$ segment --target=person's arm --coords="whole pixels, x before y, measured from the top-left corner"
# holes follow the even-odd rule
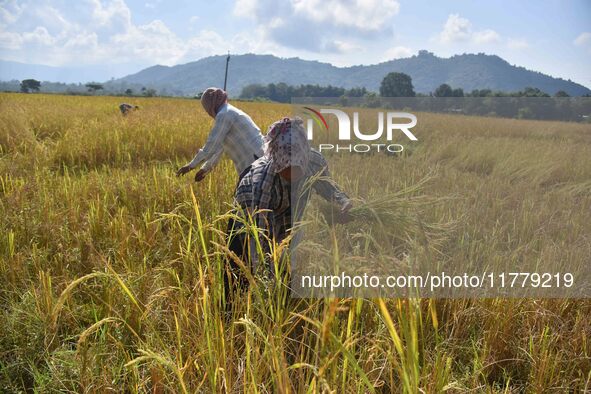
[[[347,211],[353,206],[348,196],[341,190],[339,186],[331,177],[326,160],[324,158],[320,153],[313,151],[311,157],[310,164],[310,168],[314,176],[319,176],[319,178],[312,186],[316,192],[326,200],[337,204],[343,212]]]
[[[223,143],[232,125],[232,118],[225,113],[219,115],[216,117],[214,126],[210,132],[205,144],[197,153],[193,159],[186,165],[181,168],[177,173],[177,175],[182,175],[197,167],[201,162],[205,162],[201,169],[200,173],[204,175],[212,169],[218,163],[223,151]]]
[[[215,123],[207,139],[205,144],[198,152],[189,164],[190,168],[193,169],[197,167],[201,162],[206,162],[212,159],[214,159],[213,163],[216,164],[223,151],[223,143],[231,127],[232,123],[231,117],[226,112],[216,117]],[[210,169],[214,166],[206,167],[206,168]]]
[[[206,173],[210,172],[217,164],[221,158],[223,153],[223,149],[219,149],[219,150],[212,154],[212,156],[202,164],[201,170],[205,172]]]

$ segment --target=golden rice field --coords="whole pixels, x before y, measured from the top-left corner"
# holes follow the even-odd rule
[[[236,178],[232,163],[225,159],[202,183],[194,184],[191,175],[175,178],[175,169],[187,162],[204,142],[212,123],[196,100],[156,98],[132,99],[142,109],[124,119],[117,110],[122,98],[44,95],[0,94],[0,392],[310,393],[571,392],[591,391],[591,300],[579,299],[283,299],[283,292],[257,284],[241,295],[228,320],[220,310],[221,272],[225,248],[223,234]],[[407,156],[391,159],[389,170],[371,174],[362,156],[332,158],[334,178],[351,197],[372,197],[347,171],[352,166],[379,180],[386,190],[395,191],[430,176],[421,193],[442,202],[425,209],[431,222],[456,223],[440,246],[436,257],[460,265],[476,261],[507,261],[515,264],[554,260],[558,266],[591,264],[591,127],[583,124],[498,119],[422,113],[418,133],[420,144]],[[264,131],[272,122],[291,112],[289,105],[238,102]],[[337,233],[343,238],[359,229],[354,223],[340,226]],[[401,245],[412,255],[415,246],[411,240]]]

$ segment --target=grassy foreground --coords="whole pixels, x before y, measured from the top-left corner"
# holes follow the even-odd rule
[[[583,392],[591,389],[591,301],[560,299],[407,300],[361,299],[291,300],[286,308],[279,293],[255,288],[243,295],[233,312],[234,322],[225,321],[219,309],[221,260],[224,254],[222,233],[236,178],[232,164],[225,159],[201,184],[191,184],[192,175],[179,179],[173,173],[201,147],[212,123],[197,101],[174,99],[133,99],[142,109],[124,119],[117,110],[121,98],[1,94],[0,103],[0,389],[9,392],[352,392]],[[424,192],[432,196],[458,195],[428,212],[433,221],[461,220],[441,254],[458,264],[480,259],[519,262],[542,259],[564,264],[591,264],[591,131],[589,125],[437,115],[421,116],[422,143],[411,156],[392,161],[392,172],[380,174],[387,189],[396,190],[431,173],[435,176]],[[288,105],[238,103],[262,129],[291,111]],[[339,166],[332,172],[339,183],[353,196],[362,189]],[[355,155],[353,165],[362,166],[364,158]]]

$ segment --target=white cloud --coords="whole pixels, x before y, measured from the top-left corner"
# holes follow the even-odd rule
[[[21,35],[17,33],[11,32],[0,31],[0,48],[11,50],[17,50],[21,48],[23,41],[23,39]]]
[[[390,34],[392,18],[399,13],[400,5],[398,0],[243,0],[236,0],[233,10],[234,15],[251,19],[255,22],[262,38],[268,46],[277,45],[285,49],[293,49],[316,53],[344,53],[377,41],[378,37]]]
[[[60,11],[53,7],[49,6],[38,6],[40,7],[35,7],[34,11],[36,18],[37,22],[50,31],[57,33],[63,33],[61,32],[70,31],[74,27],[72,23],[67,20]]]
[[[123,0],[85,0],[74,4],[77,9],[57,8],[41,4],[23,3],[19,6],[1,8],[0,20],[10,24],[4,27],[0,21],[0,52],[4,59],[32,63],[60,66],[72,64],[111,64],[133,63],[139,66],[152,65],[156,63],[169,65],[231,50],[244,52],[260,46],[261,32],[251,32],[227,39],[212,31],[201,31],[188,38],[181,38],[162,21],[157,19],[144,24],[133,24],[131,16],[131,12]],[[199,17],[195,16],[190,19],[195,22]],[[69,19],[63,15],[70,15]]]
[[[4,31],[6,32],[0,32],[0,48],[12,50],[22,49],[26,44],[38,46],[50,46],[56,43],[57,39],[56,37],[52,36],[46,28],[42,26],[38,26],[33,30],[21,34],[14,32]]]
[[[9,0],[4,2],[0,8],[0,26],[2,25],[14,23],[18,18],[22,12],[22,8],[16,0]]]
[[[450,14],[438,36],[439,41],[444,44],[449,44],[463,42],[470,42],[476,45],[480,45],[497,43],[501,41],[501,36],[496,31],[489,29],[474,31],[472,24],[468,19],[462,17],[458,14]]]
[[[507,47],[510,49],[518,50],[525,49],[529,47],[529,43],[524,39],[508,39],[507,43]]]
[[[398,46],[391,48],[386,51],[384,60],[389,60],[403,58],[411,57],[414,53],[410,48],[402,46]]]
[[[71,37],[67,39],[64,45],[64,48],[80,48],[84,49],[85,48],[90,49],[98,47],[98,37],[96,33],[92,32],[81,32],[81,33]]]
[[[348,53],[360,50],[360,46],[356,45],[356,44],[339,40],[336,40],[325,43],[324,47],[327,52],[344,53]]]
[[[236,0],[233,10],[234,15],[242,17],[255,17],[257,12],[258,0]]]
[[[222,36],[213,31],[207,30],[203,30],[195,36],[188,40],[186,49],[183,55],[184,59],[188,61],[192,60],[196,60],[200,57],[220,53],[220,49],[224,49],[228,48],[228,45]]]
[[[154,9],[160,4],[162,0],[155,0],[151,2],[147,2],[144,4],[146,8]]]
[[[440,38],[441,42],[446,43],[461,41],[466,41],[471,37],[472,31],[472,27],[471,22],[467,19],[461,17],[457,14],[450,14],[440,34]]]
[[[107,26],[117,28],[127,28],[131,26],[131,11],[123,0],[107,0],[104,5],[101,0],[87,0],[92,4],[93,8],[92,14],[93,20],[96,23],[100,26]]]
[[[495,31],[490,29],[486,29],[486,30],[475,32],[472,37],[473,41],[477,44],[483,44],[499,42],[500,40],[500,35]]]
[[[359,0],[350,2],[337,0],[292,0],[294,14],[303,16],[309,20],[321,23],[328,23],[337,26],[341,26],[352,27],[362,31],[373,31],[382,29],[392,16],[398,14],[400,6],[397,0]]]
[[[154,20],[148,24],[136,26],[132,25],[125,33],[114,35],[110,41],[114,44],[113,49],[120,58],[127,60],[131,60],[138,57],[151,59],[155,62],[170,65],[174,64],[186,53],[185,43],[180,39],[160,20]]]
[[[50,46],[54,44],[57,40],[52,36],[51,36],[46,28],[41,26],[37,26],[32,32],[26,32],[21,35],[23,43],[29,43],[41,45]]]
[[[583,32],[576,38],[575,39],[573,42],[576,46],[583,46],[588,44],[591,43],[591,32]]]

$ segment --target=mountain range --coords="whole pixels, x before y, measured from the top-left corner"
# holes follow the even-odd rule
[[[477,89],[488,89],[509,92],[518,91],[528,87],[535,87],[552,95],[561,89],[573,97],[591,93],[591,89],[566,79],[557,78],[510,64],[496,55],[476,54],[463,54],[447,58],[437,57],[432,53],[424,50],[412,57],[393,60],[373,65],[362,65],[347,67],[337,67],[327,63],[291,58],[281,58],[271,55],[248,54],[232,56],[229,63],[228,92],[233,96],[238,96],[244,86],[255,83],[262,84],[283,82],[289,85],[309,84],[330,85],[347,88],[364,87],[371,91],[378,91],[382,78],[391,71],[403,72],[411,76],[415,91],[421,93],[433,92],[440,84],[446,83],[455,88],[463,88],[465,92]],[[107,83],[113,86],[144,86],[179,95],[192,95],[210,86],[223,86],[226,56],[210,56],[197,61],[171,67],[159,65],[147,68],[139,72]]]
[[[379,64],[339,67],[326,63],[295,58],[281,58],[271,55],[244,54],[232,56],[229,63],[228,83],[227,90],[231,96],[238,96],[244,86],[255,83],[264,84],[284,82],[289,85],[309,84],[328,85],[346,88],[362,87],[377,92],[384,76],[390,72],[403,72],[410,75],[416,92],[421,93],[433,92],[440,84],[446,83],[455,88],[461,88],[468,92],[474,89],[486,89],[513,92],[529,87],[534,87],[550,94],[562,90],[573,96],[591,94],[591,90],[580,84],[513,65],[496,55],[478,54],[462,54],[447,58],[439,57],[423,49],[415,56],[387,61]],[[192,96],[210,86],[223,86],[226,55],[206,57],[193,62],[172,66],[156,65],[117,79],[112,78],[104,83],[105,90],[111,92],[122,92],[129,88],[136,92],[143,88],[154,88],[162,95]],[[98,74],[90,70],[59,68],[0,61],[0,80],[32,78],[73,83],[74,74],[77,82],[97,80],[106,72],[104,66]]]

